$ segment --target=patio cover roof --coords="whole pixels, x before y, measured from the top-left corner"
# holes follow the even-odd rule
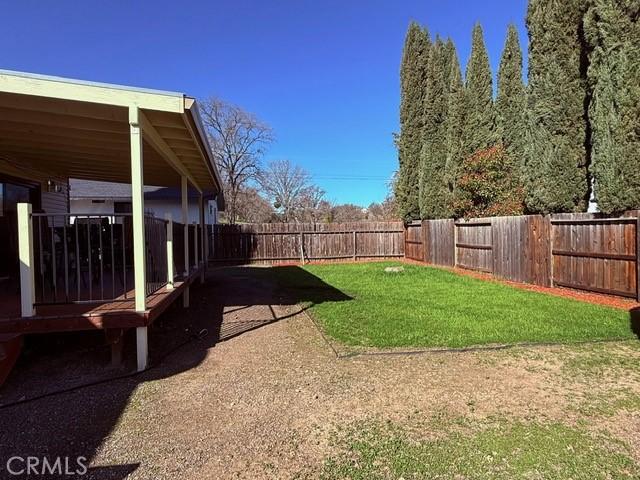
[[[126,183],[131,183],[129,107],[136,106],[140,109],[140,124],[143,134],[144,181],[146,185],[179,186],[182,176],[186,176],[193,187],[208,196],[221,193],[221,182],[204,131],[195,99],[180,93],[151,90],[0,70],[0,153],[11,157],[23,166],[75,178]]]

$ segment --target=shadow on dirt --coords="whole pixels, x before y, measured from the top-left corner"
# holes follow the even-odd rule
[[[4,405],[64,389],[71,391],[12,406],[0,407],[0,478],[8,477],[7,462],[11,457],[33,456],[41,460],[46,457],[50,463],[58,457],[69,457],[72,461],[81,456],[91,462],[104,440],[116,425],[132,394],[140,384],[173,376],[198,366],[217,343],[282,320],[294,315],[278,316],[271,305],[294,305],[351,300],[347,296],[299,267],[227,267],[211,270],[204,285],[194,284],[191,288],[191,307],[184,310],[179,300],[156,321],[149,334],[151,369],[141,374],[113,380],[109,377],[126,375],[133,370],[135,361],[135,339],[130,331],[125,339],[126,364],[119,370],[109,369],[109,350],[100,331],[58,335],[45,335],[29,338],[22,358],[0,393],[0,404]],[[102,466],[97,460],[87,474],[78,478],[108,480],[122,479],[144,464],[144,459],[136,453],[136,446],[146,442],[142,433],[140,438],[126,439],[132,448],[126,464]],[[19,471],[21,465],[19,459],[13,466]],[[93,385],[80,388],[74,388],[89,383]],[[57,478],[53,475],[38,478]]]

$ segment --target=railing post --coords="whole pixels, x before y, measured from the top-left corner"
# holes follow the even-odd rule
[[[20,272],[21,312],[21,317],[31,317],[35,315],[34,302],[35,304],[35,287],[34,264],[32,211],[32,205],[28,203],[18,203],[17,210],[19,250]]]
[[[167,257],[167,289],[172,290],[174,287],[174,270],[173,247],[173,225],[172,216],[170,212],[166,214],[166,249]]]

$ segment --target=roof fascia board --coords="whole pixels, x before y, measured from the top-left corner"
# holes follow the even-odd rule
[[[184,110],[184,95],[179,93],[130,88],[122,86],[80,81],[25,73],[0,70],[0,91],[9,93],[47,97],[65,100],[85,102],[124,107],[137,106],[141,108],[183,114]]]

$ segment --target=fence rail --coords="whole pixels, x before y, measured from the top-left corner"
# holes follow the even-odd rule
[[[364,222],[362,223],[322,224],[262,224],[240,225],[215,225],[211,235],[212,260],[220,262],[265,262],[272,263],[298,261],[319,261],[372,259],[377,258],[404,258],[404,231],[402,222]]]

